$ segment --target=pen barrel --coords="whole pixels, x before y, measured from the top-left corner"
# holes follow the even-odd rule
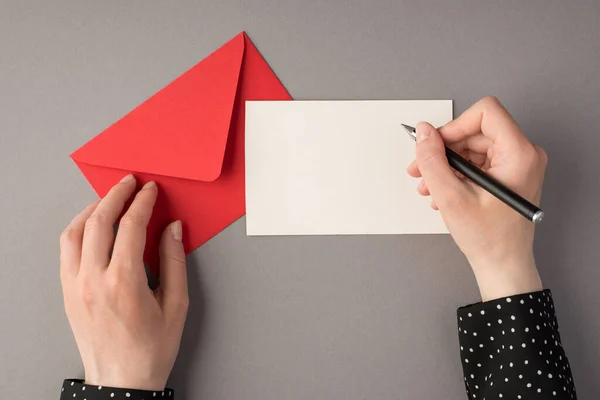
[[[446,155],[450,166],[481,187],[496,197],[528,219],[534,222],[539,222],[543,214],[540,208],[528,201],[492,177],[488,175],[479,168],[468,161],[447,147],[446,148]]]

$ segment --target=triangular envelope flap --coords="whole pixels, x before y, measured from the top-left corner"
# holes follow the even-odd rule
[[[212,181],[218,178],[221,172],[244,52],[244,34],[241,33],[182,75],[72,154],[72,158],[77,162],[132,171],[204,181]]]

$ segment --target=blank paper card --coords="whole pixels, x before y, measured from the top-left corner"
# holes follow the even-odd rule
[[[420,196],[416,190],[419,181],[407,175],[406,168],[415,157],[415,143],[403,130],[401,123],[414,125],[420,121],[427,121],[438,127],[452,120],[452,101],[254,101],[246,103],[246,219],[248,235],[319,235],[342,234],[411,234],[448,233],[439,214],[430,208],[430,198]]]

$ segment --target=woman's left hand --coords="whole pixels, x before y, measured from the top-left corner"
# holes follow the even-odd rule
[[[128,175],[101,200],[89,206],[74,219],[61,235],[61,278],[66,312],[84,365],[86,383],[91,385],[163,391],[177,355],[189,303],[184,249],[181,241],[182,230],[180,221],[172,222],[164,231],[160,246],[160,264],[161,284],[155,292],[149,288],[142,257],[145,245],[146,229],[156,200],[158,188],[154,182],[147,183],[137,194],[123,217],[118,221],[127,201],[135,193],[136,181],[132,175]],[[115,240],[114,225],[119,221],[119,228]]]

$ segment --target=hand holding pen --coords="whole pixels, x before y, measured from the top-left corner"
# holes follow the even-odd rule
[[[484,301],[517,293],[539,290],[542,286],[533,255],[534,224],[477,184],[458,177],[448,161],[444,143],[448,144],[453,150],[480,168],[488,175],[512,190],[534,205],[539,203],[547,160],[545,152],[526,138],[510,115],[494,97],[488,97],[480,100],[455,120],[437,130],[425,122],[416,126],[417,159],[408,167],[410,176],[423,178],[417,191],[424,196],[432,196],[432,207],[439,210],[452,236],[472,266]]]
[[[482,169],[461,156],[447,146],[445,146],[445,152],[447,160],[450,166],[472,182],[479,186],[534,223],[538,223],[543,220],[544,214],[540,208],[515,192],[496,179],[486,173]],[[403,124],[402,125],[412,140],[417,140],[416,132],[416,128]]]

